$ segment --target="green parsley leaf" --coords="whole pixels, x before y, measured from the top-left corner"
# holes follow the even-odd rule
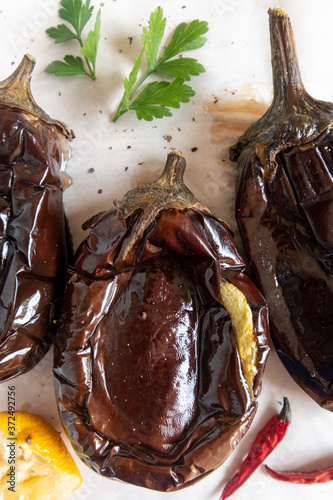
[[[143,119],[147,121],[151,121],[155,118],[171,117],[173,115],[172,114],[168,108],[162,106],[146,104],[145,105],[140,107],[139,105],[137,109],[135,109],[137,118],[140,120]]]
[[[73,39],[77,39],[77,35],[70,30],[65,24],[60,24],[56,27],[52,27],[46,30],[46,32],[50,37],[55,39],[55,43],[60,43],[68,41]]]
[[[163,11],[161,7],[157,7],[155,11],[151,13],[150,18],[150,28],[143,27],[142,39],[143,45],[144,50],[146,55],[148,67],[148,71],[153,67],[156,61],[157,55],[164,33],[166,25],[166,18],[163,18]]]
[[[94,6],[90,6],[90,0],[87,0],[85,4],[82,3],[82,0],[63,0],[59,3],[64,7],[59,10],[59,17],[65,20],[71,24],[74,28],[78,35],[81,35],[83,29],[91,17]]]
[[[74,33],[69,27],[63,23],[45,30],[50,37],[55,39],[55,43],[61,43],[75,39],[79,42],[84,59],[77,57],[68,55],[64,57],[64,62],[60,61],[55,61],[47,66],[45,72],[52,73],[56,76],[73,76],[81,74],[88,76],[94,80],[96,79],[95,73],[97,52],[100,34],[101,19],[101,11],[99,10],[97,14],[94,29],[88,33],[85,42],[82,37],[82,32],[92,15],[94,7],[90,5],[90,0],[86,0],[84,4],[82,0],[61,0],[60,4],[63,7],[58,10],[59,17],[67,22],[74,28]]]
[[[208,23],[203,21],[195,20],[188,25],[185,23],[181,23],[176,29],[172,37],[171,41],[166,48],[161,58],[161,61],[164,61],[173,57],[181,53],[181,52],[200,48],[207,42],[207,38],[201,35],[205,34],[208,30]]]
[[[64,57],[64,61],[54,61],[45,68],[45,72],[54,74],[57,76],[73,76],[81,74],[87,74],[84,68],[83,61],[80,57],[75,57],[71,55],[67,55]]]
[[[150,15],[149,28],[144,27],[142,33],[142,49],[128,78],[124,78],[124,92],[117,110],[113,118],[114,123],[125,111],[134,110],[138,118],[150,121],[154,118],[161,118],[165,116],[173,116],[169,108],[179,108],[181,102],[186,103],[195,93],[191,87],[184,84],[184,80],[189,81],[192,76],[196,76],[205,71],[204,67],[195,59],[186,57],[173,58],[182,52],[199,48],[206,44],[206,39],[203,35],[208,31],[208,24],[204,21],[195,20],[188,24],[182,23],[176,28],[169,43],[160,57],[158,56],[165,31],[166,20],[163,16],[163,11],[161,7],[157,7]],[[150,82],[139,94],[139,89],[148,77],[155,73],[161,73],[171,77],[171,82]],[[147,67],[142,77],[139,78],[143,54],[145,52]]]
[[[81,52],[93,65],[94,71],[95,69],[97,52],[100,34],[100,27],[101,23],[100,19],[101,15],[101,11],[99,9],[96,19],[94,30],[89,32],[86,41],[86,45],[81,48]]]
[[[129,109],[137,111],[136,112],[138,119],[144,118],[145,120],[150,121],[154,118],[161,118],[164,116],[173,116],[168,107],[180,108],[180,102],[187,103],[195,93],[192,88],[187,85],[180,79],[176,79],[171,82],[162,81],[160,82],[152,82],[146,85],[146,86],[136,99],[131,103]]]
[[[167,74],[176,78],[181,78],[184,80],[189,81],[192,75],[198,76],[201,73],[205,71],[203,65],[199,63],[195,59],[191,58],[179,58],[168,61],[159,64],[157,71],[160,73]]]
[[[124,88],[125,90],[123,98],[123,104],[125,109],[129,110],[129,107],[130,93],[132,89],[136,82],[141,63],[142,58],[144,50],[143,51],[143,47],[138,58],[135,62],[135,63],[129,77],[124,79]]]

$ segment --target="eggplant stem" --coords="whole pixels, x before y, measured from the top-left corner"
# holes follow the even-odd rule
[[[7,78],[0,83],[0,108],[10,109],[23,112],[32,117],[40,119],[47,123],[56,127],[64,135],[70,139],[74,137],[73,132],[68,129],[65,124],[57,120],[52,119],[44,110],[37,105],[31,93],[30,84],[32,73],[36,62],[34,57],[29,54],[25,54],[16,70]]]
[[[187,187],[183,182],[183,178],[186,166],[186,161],[180,152],[173,152],[168,154],[166,164],[161,176],[154,181],[146,185],[138,187],[128,192],[124,197],[122,201],[114,201],[115,206],[120,210],[124,218],[131,224],[131,218],[136,213],[140,213],[139,219],[136,223],[136,228],[123,253],[125,259],[135,249],[135,245],[140,239],[144,232],[162,210],[174,209],[181,210],[196,209],[211,214],[210,210],[199,202],[195,196]]]
[[[24,108],[28,111],[29,109],[33,110],[33,106],[37,106],[32,96],[30,89],[30,83],[31,77],[35,64],[35,58],[28,54],[26,54],[17,68],[10,76],[0,83],[0,103],[12,107],[20,107]]]
[[[301,76],[298,60],[293,31],[289,17],[287,13],[281,9],[276,8],[275,10],[270,9],[269,12],[271,54],[273,78],[274,100],[280,103],[284,101],[289,102],[294,106],[298,100],[303,101],[305,91]]]
[[[253,144],[260,162],[264,169],[264,182],[271,183],[274,179],[278,166],[276,160],[276,155],[286,148],[296,146],[300,147],[306,144],[312,144],[318,137],[327,132],[333,125],[333,104],[314,99],[308,94],[303,85],[297,57],[293,32],[289,16],[282,8],[269,9],[269,18],[271,49],[271,56],[274,94],[272,103],[264,115],[251,126],[247,130],[231,148],[230,154],[231,160],[236,161],[249,144]]]

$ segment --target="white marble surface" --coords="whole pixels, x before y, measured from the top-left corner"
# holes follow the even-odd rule
[[[115,198],[121,198],[125,192],[140,183],[154,179],[161,172],[168,152],[173,149],[182,151],[188,162],[186,182],[199,199],[229,223],[239,239],[233,211],[235,166],[229,163],[227,156],[228,148],[249,123],[254,120],[271,98],[271,75],[267,9],[275,5],[267,0],[173,0],[158,2],[151,0],[106,0],[100,4],[93,2],[96,12],[101,4],[102,23],[96,82],[80,77],[59,79],[42,71],[49,62],[77,49],[75,42],[56,45],[45,33],[45,29],[60,22],[57,15],[59,4],[57,0],[2,0],[0,4],[0,80],[7,78],[27,51],[36,57],[37,62],[32,81],[32,91],[37,102],[50,115],[65,122],[76,133],[67,170],[73,181],[65,193],[65,206],[76,246],[85,235],[80,225],[94,213],[109,208]],[[223,486],[239,465],[256,433],[273,414],[279,411],[283,395],[290,399],[293,412],[293,422],[285,439],[266,462],[273,468],[288,469],[317,468],[333,464],[333,415],[319,407],[295,384],[272,351],[265,375],[258,413],[248,434],[223,466],[202,481],[180,492],[164,494],[145,490],[100,477],[78,461],[84,480],[83,486],[73,495],[73,499],[107,499],[160,500],[167,495],[169,500],[218,500]],[[139,122],[133,113],[125,114],[115,125],[111,121],[122,93],[122,80],[128,74],[139,52],[142,25],[147,25],[150,13],[160,4],[167,18],[167,34],[180,22],[197,18],[209,21],[208,43],[192,55],[205,65],[206,73],[191,80],[197,95],[174,112],[173,117],[151,122]],[[279,5],[288,11],[292,20],[304,82],[311,94],[320,99],[333,101],[332,21],[333,7],[331,0],[281,0]],[[9,382],[16,387],[18,409],[26,409],[42,414],[61,431],[53,389],[52,352],[32,371]],[[303,500],[333,498],[333,483],[313,486],[292,485],[275,481],[261,467],[244,486],[232,497],[236,500],[290,499],[297,496]],[[245,120],[239,111],[244,101],[253,106],[253,113]],[[1,410],[6,409],[7,383],[0,386]],[[261,109],[251,99],[260,103]],[[169,143],[164,136],[171,136]],[[87,173],[93,167],[95,173]]]

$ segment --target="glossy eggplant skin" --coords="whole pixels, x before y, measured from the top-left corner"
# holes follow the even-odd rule
[[[54,322],[58,297],[62,294],[66,269],[66,243],[65,222],[62,198],[63,194],[62,175],[60,171],[63,153],[58,135],[66,137],[64,133],[52,123],[48,123],[41,118],[36,107],[37,115],[23,108],[15,95],[15,102],[6,102],[9,93],[5,84],[6,91],[0,97],[0,135],[2,139],[0,146],[0,209],[1,213],[0,242],[0,378],[2,382],[24,373],[34,367],[46,353],[54,338],[56,326]],[[15,74],[24,78],[30,78],[26,73],[32,71],[34,61],[30,56],[26,56]],[[12,82],[16,85],[16,76]]]
[[[290,21],[286,13],[280,9],[271,9],[270,22],[274,92],[272,105],[261,119],[250,127],[231,150],[231,158],[238,161],[236,192],[236,216],[255,281],[268,303],[270,314],[270,325],[273,342],[281,361],[298,384],[316,401],[324,408],[333,411],[333,184],[333,104],[314,100],[306,92],[301,82]]]
[[[114,208],[98,218],[89,235],[78,248],[68,278],[55,348],[54,375],[60,417],[76,451],[82,460],[103,475],[159,491],[172,491],[191,484],[221,465],[247,430],[255,414],[262,375],[268,352],[268,313],[264,299],[244,272],[245,264],[236,248],[228,227],[214,216],[198,207],[172,207],[173,203],[162,206],[138,235],[138,229],[145,212],[138,207],[126,218],[122,207]],[[258,368],[252,394],[244,378],[230,317],[219,301],[220,279],[226,279],[242,291],[251,307],[258,350]],[[184,166],[184,160],[179,154],[170,154],[167,161]]]
[[[301,213],[306,219],[317,242],[323,247],[322,258],[325,259],[325,263],[333,272],[333,132],[331,126],[320,138],[309,146],[289,148],[281,156],[281,161],[284,163],[284,167],[294,191],[296,201]]]

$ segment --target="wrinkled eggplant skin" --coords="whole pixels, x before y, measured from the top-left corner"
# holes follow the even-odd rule
[[[53,126],[17,110],[0,108],[0,136],[2,140],[0,144],[0,198],[1,210],[0,241],[1,260],[0,265],[0,381],[4,381],[28,371],[45,355],[55,335],[55,311],[58,298],[63,289],[66,270],[66,248],[65,225],[62,197],[62,176],[60,172],[61,156],[58,133]]]
[[[100,474],[159,491],[172,491],[188,486],[221,465],[247,430],[256,412],[256,399],[251,396],[243,375],[229,315],[218,301],[220,277],[233,282],[246,296],[253,312],[254,327],[258,338],[258,372],[255,382],[255,395],[259,394],[262,372],[268,353],[268,313],[265,301],[244,272],[245,264],[235,246],[229,230],[215,217],[196,210],[162,210],[148,227],[134,252],[124,253],[126,242],[130,241],[140,217],[140,211],[134,214],[128,223],[116,207],[102,215],[76,252],[74,263],[69,273],[55,347],[54,375],[60,417],[80,458]]]
[[[294,147],[287,150],[281,156],[281,160],[292,185],[296,200],[301,212],[307,220],[310,226],[316,240],[324,249],[323,254],[329,267],[333,272],[333,132],[330,130],[314,144],[309,147],[305,148]]]
[[[280,8],[269,9],[270,32],[273,76],[273,100],[266,113],[245,132],[230,150],[231,159],[238,162],[236,188],[236,216],[255,282],[267,301],[269,307],[271,335],[281,361],[298,384],[317,402],[324,408],[333,411],[333,172],[333,104],[312,98],[307,92],[302,82],[291,23],[287,13]]]
[[[245,148],[239,159],[239,174],[236,199],[237,219],[256,283],[266,299],[270,309],[270,331],[276,350],[287,369],[300,386],[325,408],[333,411],[333,390],[332,386],[333,374],[333,277],[326,264],[330,257],[317,240],[302,210],[298,208],[294,187],[291,183],[284,167],[290,160],[291,151],[286,159],[281,152],[277,159],[278,166],[274,181],[267,183],[264,178],[264,171],[256,154]]]

